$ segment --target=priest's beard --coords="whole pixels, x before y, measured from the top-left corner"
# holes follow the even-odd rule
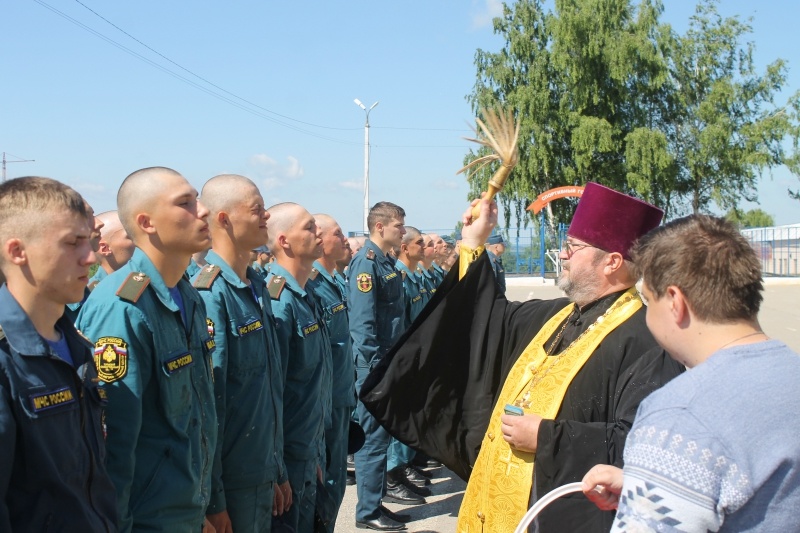
[[[569,260],[562,261],[562,270],[558,279],[557,285],[567,296],[572,301],[580,307],[587,305],[599,297],[602,281],[599,276],[596,267],[602,259],[604,252],[600,251],[600,253],[593,257],[591,262],[573,263]]]

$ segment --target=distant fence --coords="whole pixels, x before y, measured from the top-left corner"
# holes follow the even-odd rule
[[[544,275],[548,277],[556,276],[560,270],[558,255],[562,242],[566,237],[566,224],[560,224],[554,228],[546,225],[543,233],[539,223],[526,228],[503,228],[500,232],[505,240],[506,250],[502,259],[507,274],[525,274],[542,276],[542,256],[544,256]],[[422,232],[430,232],[445,236],[454,236],[454,230],[427,229]],[[544,250],[541,244],[544,232]]]
[[[800,276],[800,224],[782,226],[741,230],[742,234],[750,243],[756,251],[762,264],[762,271],[765,276],[778,276],[789,277]]]
[[[507,274],[525,274],[542,276],[542,254],[544,258],[544,276],[549,277],[557,276],[561,270],[558,258],[559,251],[566,236],[567,225],[561,224],[554,228],[545,224],[543,232],[539,223],[526,228],[503,228],[501,232],[506,242],[506,252],[502,258]],[[792,225],[742,230],[742,234],[751,244],[761,260],[764,277],[800,277],[800,223]],[[453,230],[426,230],[442,235],[453,236]],[[543,254],[541,244],[543,239],[545,244]]]

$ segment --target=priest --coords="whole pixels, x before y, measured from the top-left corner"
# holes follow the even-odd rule
[[[480,206],[480,216],[472,221],[472,207],[465,212],[459,261],[419,317],[370,375],[361,390],[361,400],[392,435],[408,445],[440,461],[469,483],[459,513],[458,532],[512,532],[534,500],[563,484],[580,481],[587,470],[598,463],[621,465],[625,440],[641,400],[684,370],[656,344],[646,326],[643,305],[635,286],[639,276],[628,252],[635,240],[660,224],[663,211],[649,204],[594,183],[588,183],[561,249],[562,272],[557,283],[569,298],[511,302],[498,292],[492,268],[483,246],[497,221],[497,205],[484,200],[472,202]],[[581,494],[556,500],[537,518],[539,532],[604,532],[610,529],[614,514],[597,508]]]

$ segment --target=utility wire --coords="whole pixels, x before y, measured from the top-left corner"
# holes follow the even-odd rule
[[[263,107],[231,92],[192,71],[171,59],[134,36],[85,4],[80,0],[74,1],[93,14],[125,35],[165,60],[191,75],[213,87],[243,102],[256,108],[285,119],[302,124],[323,129],[327,129],[347,131],[359,130],[362,128],[347,128],[327,126],[307,122],[284,115]],[[372,126],[377,129],[422,131],[464,131],[463,129],[447,128],[430,128],[378,126]]]
[[[213,97],[228,103],[242,110],[298,132],[322,139],[341,144],[354,145],[359,145],[362,143],[351,141],[346,141],[325,136],[299,128],[295,126],[276,119],[246,106],[199,84],[186,77],[179,74],[155,62],[106,36],[55,8],[41,0],[32,0],[76,25],[102,39],[112,45],[162,71],[167,74],[188,84],[200,90]]]
[[[324,126],[302,121],[270,110],[237,95],[215,84],[207,79],[184,67],[151,47],[104,17],[79,0],[74,1],[82,6],[93,14],[136,42],[175,66],[219,90],[249,105],[261,110],[279,117],[306,125],[324,129],[343,130],[359,130],[362,128],[347,128]]]
[[[207,79],[184,67],[140,40],[106,18],[79,0],[74,1],[114,28],[161,58],[206,84],[239,101],[229,98],[159,64],[105,35],[88,26],[41,0],[33,0],[37,3],[72,23],[123,51],[175,78],[186,83],[207,94],[251,114],[298,132],[340,144],[357,145],[362,143],[332,138],[312,132],[306,130],[264,114],[266,113],[308,126],[326,129],[345,131],[359,130],[362,128],[345,128],[325,126],[302,121],[270,110],[237,95],[215,84]],[[443,128],[421,128],[378,126],[372,126],[376,129],[421,131],[466,131],[461,129]],[[373,147],[394,148],[463,148],[463,146],[399,145],[381,145],[373,144]]]

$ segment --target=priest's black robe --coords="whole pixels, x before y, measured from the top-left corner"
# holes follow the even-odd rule
[[[509,370],[545,322],[570,303],[567,299],[510,302],[498,290],[487,254],[482,254],[459,282],[457,263],[427,306],[393,348],[373,370],[362,387],[360,398],[372,413],[395,438],[443,463],[463,479],[468,479],[496,401]],[[555,420],[545,420],[540,424],[531,501],[562,485],[581,480],[587,471],[596,464],[622,465],[624,443],[641,400],[684,370],[656,344],[645,323],[645,307],[606,336],[570,384]],[[609,531],[614,512],[601,512],[580,493],[557,499],[537,518],[539,532],[591,532]],[[580,309],[568,320],[561,341],[554,346],[553,355],[565,348],[614,302],[619,292]],[[549,348],[557,334],[544,345]]]

